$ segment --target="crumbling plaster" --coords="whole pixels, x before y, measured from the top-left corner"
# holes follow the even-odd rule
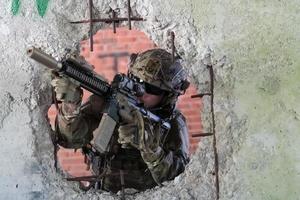
[[[176,45],[179,53],[183,58],[192,78],[202,92],[208,89],[208,72],[205,66],[209,54],[215,70],[215,104],[217,145],[219,156],[220,178],[220,199],[299,199],[300,174],[299,133],[300,126],[299,117],[300,109],[298,100],[300,96],[299,39],[300,4],[297,0],[283,1],[247,1],[235,0],[227,1],[187,0],[162,1],[132,0],[133,13],[146,18],[146,22],[134,25],[149,35],[159,46],[167,47],[168,31],[173,30],[176,35]],[[79,0],[51,1],[45,16],[41,18],[38,14],[33,1],[21,1],[21,11],[17,16],[13,16],[10,10],[10,3],[0,0],[0,61],[0,96],[1,100],[0,119],[0,153],[1,157],[0,172],[0,197],[10,199],[99,199],[118,199],[116,195],[105,193],[100,194],[96,191],[80,192],[75,184],[66,182],[53,168],[52,146],[48,135],[49,129],[45,117],[47,109],[51,103],[49,81],[49,76],[44,68],[26,57],[26,49],[32,45],[40,47],[57,57],[62,54],[65,48],[75,48],[79,41],[87,36],[88,25],[71,25],[67,22],[88,18],[87,3]],[[200,147],[192,157],[190,164],[183,174],[162,188],[157,188],[129,197],[135,199],[215,199],[213,164],[212,138],[203,138]],[[121,15],[125,15],[126,5],[123,1],[93,0],[99,17],[104,17],[108,10],[109,6],[121,8]],[[204,98],[203,122],[209,131],[210,121],[208,98]]]

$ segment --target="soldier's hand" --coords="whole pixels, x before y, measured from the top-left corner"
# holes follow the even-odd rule
[[[146,118],[144,118],[141,112],[135,108],[129,105],[126,98],[119,98],[119,113],[121,124],[118,130],[119,134],[118,142],[122,145],[123,149],[129,146],[132,146],[138,149],[142,152],[152,153],[156,151],[159,145],[161,130],[160,126],[157,124],[152,124],[152,122]]]
[[[141,122],[137,121],[142,117],[140,112],[134,108],[130,106],[129,106],[127,102],[123,102],[123,100],[126,101],[126,99],[123,99],[119,101],[120,104],[119,109],[119,113],[121,124],[118,129],[119,135],[118,142],[123,145],[122,146],[123,148],[127,148],[130,146],[137,148],[138,148],[139,144],[139,125]]]
[[[79,86],[79,84],[69,78],[66,77],[54,76],[51,82],[51,84],[54,88],[54,90],[56,94],[56,98],[59,102],[60,101],[68,103],[78,103],[82,98],[82,94],[83,94],[82,90]]]

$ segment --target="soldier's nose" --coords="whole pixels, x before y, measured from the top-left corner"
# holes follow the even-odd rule
[[[148,100],[146,99],[149,99],[149,94],[145,93],[142,95],[144,96],[138,97],[139,101],[142,101],[140,102],[144,103]]]

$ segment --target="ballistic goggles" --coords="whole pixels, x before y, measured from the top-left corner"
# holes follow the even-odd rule
[[[145,92],[152,95],[164,95],[164,94],[168,92],[164,90],[163,90],[156,86],[150,84],[146,82],[145,82],[139,78],[138,77],[134,77],[136,81],[140,84],[144,86]]]

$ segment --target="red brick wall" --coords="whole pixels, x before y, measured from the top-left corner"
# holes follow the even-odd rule
[[[144,51],[148,49],[155,48],[156,46],[144,33],[137,30],[129,30],[125,28],[118,28],[116,34],[113,34],[112,30],[108,29],[99,31],[94,35],[94,51],[90,53],[88,40],[81,42],[81,55],[85,57],[88,62],[94,65],[96,72],[106,77],[110,82],[117,72],[126,73],[130,54]],[[202,131],[202,126],[200,118],[200,113],[202,106],[200,99],[191,99],[190,96],[197,93],[196,87],[192,85],[186,92],[186,94],[180,97],[178,104],[178,108],[182,111],[186,118],[190,136],[190,152],[192,153],[196,150],[199,140],[198,138],[192,138],[191,135]],[[74,153],[73,150],[61,149],[58,154],[60,165],[69,173],[76,176],[80,176],[89,174],[83,162],[83,156],[78,152]],[[52,123],[56,112],[53,107],[49,109],[49,117]],[[84,95],[84,100],[90,95],[87,91]]]

